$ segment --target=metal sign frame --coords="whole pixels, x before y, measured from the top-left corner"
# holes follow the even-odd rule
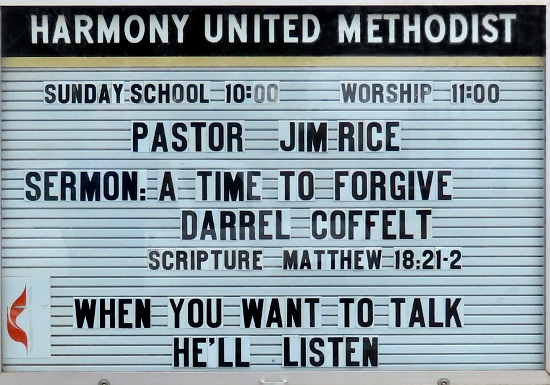
[[[447,385],[447,380],[452,384],[521,385],[550,384],[550,321],[548,278],[550,274],[550,264],[548,260],[548,251],[544,250],[546,254],[545,279],[545,311],[546,316],[545,337],[545,370],[507,371],[358,371],[349,370],[331,371],[297,371],[263,372],[225,371],[205,372],[188,371],[182,372],[141,372],[137,373],[121,372],[23,372],[16,373],[0,371],[0,385],[27,385],[39,383],[45,385],[62,384],[143,385],[156,384],[160,385],[193,384],[200,383],[206,385],[229,385],[258,384],[267,385],[302,384],[331,385],[335,383],[357,384],[372,383],[382,383],[388,385],[408,384],[412,385],[429,384]],[[298,5],[366,5],[402,6],[419,5],[542,5],[546,6],[546,51],[549,52],[550,32],[550,2],[542,1],[467,1],[461,2],[431,1],[427,3],[406,0],[386,2],[311,0],[301,0]],[[205,4],[199,0],[191,1],[162,1],[161,3],[141,0],[128,1],[118,0],[115,4],[110,0],[88,1],[52,1],[0,0],[0,6],[22,6],[59,5],[66,6],[89,5],[127,5],[140,6],[149,5],[200,6]],[[547,136],[545,143],[545,244],[549,238],[550,234],[547,223],[550,213],[550,203],[547,192],[550,187],[549,159],[550,153]],[[211,6],[234,5],[267,6],[273,4],[266,0],[258,1],[248,0],[238,1],[210,0],[207,4]],[[550,63],[546,59],[545,70],[546,86],[545,115],[550,111],[550,91],[547,85],[550,71]],[[282,1],[278,5],[297,5],[291,1]],[[548,133],[549,124],[547,119],[545,125]]]

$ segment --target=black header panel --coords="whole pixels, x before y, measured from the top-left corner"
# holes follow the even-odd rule
[[[545,6],[419,6],[415,7],[2,7],[2,56],[8,57],[46,56],[51,57],[119,56],[383,56],[387,55],[458,56],[545,56]]]

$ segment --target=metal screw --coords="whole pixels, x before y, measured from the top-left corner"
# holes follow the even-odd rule
[[[103,379],[99,381],[98,384],[99,385],[110,385],[110,383],[107,379]]]
[[[446,378],[440,378],[438,381],[438,385],[450,385],[450,380]]]

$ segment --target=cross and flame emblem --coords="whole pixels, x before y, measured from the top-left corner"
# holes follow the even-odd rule
[[[14,341],[22,343],[25,347],[28,354],[28,338],[26,333],[17,323],[17,319],[21,313],[25,310],[27,303],[27,290],[26,285],[22,293],[13,303],[8,309],[7,316],[7,330],[9,335]]]

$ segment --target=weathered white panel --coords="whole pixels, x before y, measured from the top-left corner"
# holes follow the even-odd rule
[[[5,371],[60,370],[172,371],[173,337],[250,337],[250,370],[282,371],[282,336],[378,336],[379,368],[385,370],[441,370],[542,369],[544,352],[544,73],[538,68],[422,68],[343,68],[250,68],[98,70],[3,70],[2,115],[2,204],[3,276],[49,276],[51,291],[51,354],[49,358],[3,358]],[[243,122],[244,152],[150,152],[150,137],[143,152],[132,152],[132,121],[155,122],[194,121]],[[99,201],[60,199],[63,190],[70,195],[71,187],[62,188],[56,179],[49,200],[26,201],[25,192],[33,189],[25,180],[29,172],[63,171],[75,173],[95,170],[144,170],[145,201],[108,200],[101,191]],[[389,175],[392,171],[451,170],[452,176],[451,200],[437,199],[437,188],[428,187],[431,196],[422,200],[417,180],[415,199],[393,199],[390,186],[383,200],[378,190],[374,199],[334,201],[334,170],[380,170]],[[259,211],[288,210],[290,239],[260,239],[259,231],[242,239],[220,240],[221,233],[182,241],[181,210],[255,212],[255,226],[259,226]],[[399,232],[399,216],[393,213],[386,229],[397,238],[362,239],[337,235],[352,222],[327,221],[337,236],[312,239],[312,211],[431,209],[429,229],[432,236],[408,238],[412,221],[405,220],[404,235]],[[75,326],[74,298],[151,298],[150,328],[79,328]],[[243,329],[242,298],[282,299],[288,297],[320,297],[317,328],[272,327]],[[262,253],[262,269],[218,270],[190,268],[168,269],[148,270],[148,250],[259,249]],[[262,200],[223,201],[196,201],[197,182],[196,170],[262,170]],[[340,82],[374,82],[433,82],[433,102],[424,104],[340,103]],[[124,82],[124,104],[65,105],[43,103],[44,82]],[[397,151],[338,151],[340,121],[367,122],[400,121],[400,142]],[[138,82],[209,82],[209,104],[133,104],[130,99],[130,84]],[[168,328],[171,311],[166,298],[223,298],[223,328]],[[307,249],[319,251],[382,248],[379,268],[356,269],[336,256],[335,268],[315,269],[315,255],[311,255],[311,270],[301,256],[297,260],[298,271],[283,269],[283,249]],[[423,304],[461,298],[460,327],[440,327],[433,324],[445,319],[445,307],[423,308],[425,326],[415,312],[415,327],[390,327],[392,315],[391,298],[419,298]],[[293,121],[327,123],[327,152],[279,152],[280,123]],[[224,103],[226,82],[278,82],[279,103]],[[497,104],[450,103],[452,82],[488,82],[500,85],[500,100]],[[315,200],[282,201],[280,171],[315,171]],[[342,298],[371,298],[373,303],[372,326],[343,328]],[[162,171],[173,171],[177,201],[158,201]],[[461,251],[460,269],[435,268],[449,263],[450,254],[430,259],[417,253],[435,249]],[[415,250],[409,262],[396,270],[394,248]],[[294,199],[299,195],[297,183],[290,186]],[[205,188],[216,189],[216,182],[211,178]],[[42,195],[48,189],[41,180]]]

